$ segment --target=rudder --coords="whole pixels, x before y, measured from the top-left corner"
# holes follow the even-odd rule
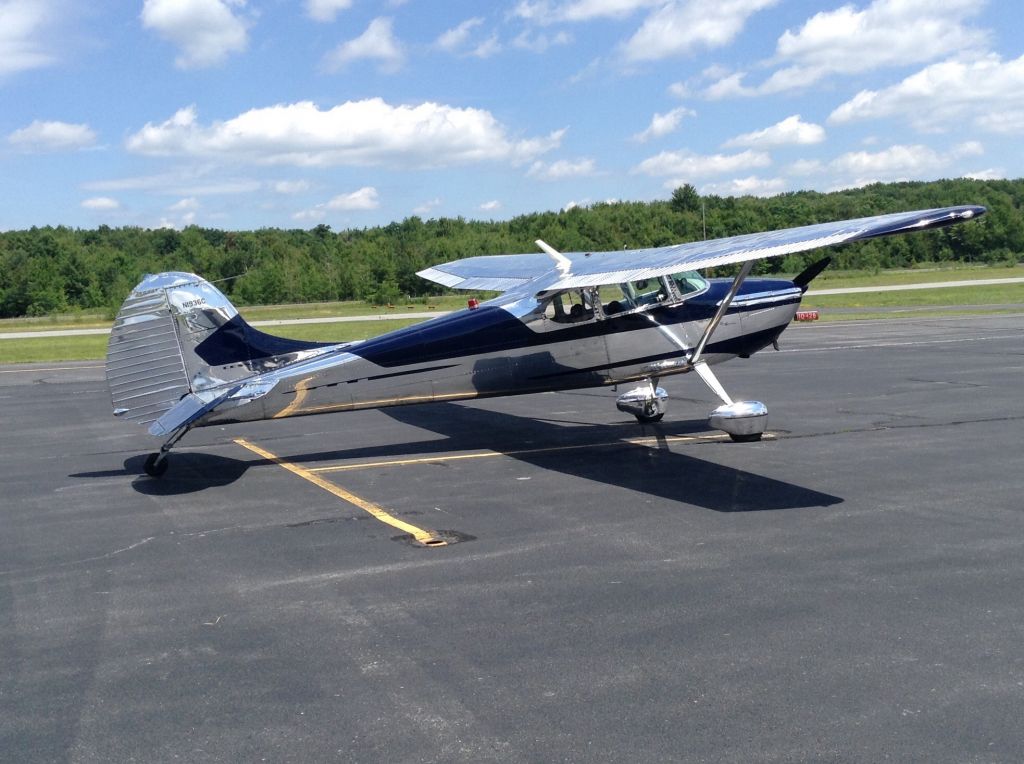
[[[146,276],[133,290],[121,307],[111,332],[106,359],[106,374],[115,415],[145,424],[154,422],[191,393],[207,402],[243,380],[253,380],[261,373],[294,361],[330,344],[284,339],[261,332],[248,325],[223,293],[197,275],[184,272],[167,272]]]
[[[221,373],[216,380],[210,378],[210,367],[195,353],[195,348],[222,326],[237,317],[237,311],[222,293],[201,277],[186,272],[166,272],[146,276],[133,290],[122,305],[111,330],[106,359],[106,374],[115,415],[146,424],[154,421],[188,394],[227,381]],[[233,376],[248,376],[250,372],[244,369]]]

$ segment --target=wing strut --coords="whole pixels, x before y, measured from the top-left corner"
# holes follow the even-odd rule
[[[698,374],[710,390],[714,393],[728,406],[733,405],[733,401],[705,361],[700,361],[692,367]]]
[[[696,366],[710,337],[717,327],[727,311],[738,291],[742,283],[749,274],[755,261],[749,259],[743,265],[740,271],[735,278],[726,296],[721,303],[716,313],[707,326],[689,360],[692,365]]]

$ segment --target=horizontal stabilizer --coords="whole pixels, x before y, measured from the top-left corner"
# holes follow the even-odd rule
[[[251,382],[234,386],[218,394],[214,391],[204,391],[187,395],[150,425],[148,432],[154,436],[164,436],[194,424],[204,416],[220,406],[228,404],[236,406],[248,403],[269,393],[274,386],[274,382]]]

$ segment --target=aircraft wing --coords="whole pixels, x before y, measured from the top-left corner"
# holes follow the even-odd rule
[[[628,250],[561,253],[570,263],[561,267],[548,255],[538,253],[473,257],[437,265],[419,272],[420,276],[448,287],[464,289],[506,291],[530,285],[533,292],[604,285],[657,277],[662,275],[791,254],[827,246],[885,236],[943,227],[977,217],[987,212],[984,206],[965,205],[868,217],[662,247]]]

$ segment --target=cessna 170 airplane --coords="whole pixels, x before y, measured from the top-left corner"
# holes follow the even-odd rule
[[[648,249],[561,253],[538,240],[542,253],[472,257],[427,268],[417,275],[454,289],[502,291],[497,298],[365,341],[332,344],[283,339],[249,327],[221,291],[193,273],[170,272],[146,276],[129,295],[116,318],[109,341],[106,370],[115,416],[149,425],[149,434],[167,439],[144,463],[145,473],[155,477],[166,472],[168,452],[192,427],[389,406],[638,383],[616,400],[619,409],[648,424],[664,416],[667,396],[657,382],[664,376],[694,371],[723,403],[710,414],[709,424],[739,441],[759,440],[766,427],[767,408],[758,401],[733,402],[709,367],[735,357],[745,358],[774,343],[793,319],[808,283],[828,265],[827,257],[791,280],[747,277],[756,261],[843,243],[937,228],[976,218],[987,211],[983,206],[961,206],[884,215]],[[696,271],[731,264],[743,264],[735,278],[705,279]]]

